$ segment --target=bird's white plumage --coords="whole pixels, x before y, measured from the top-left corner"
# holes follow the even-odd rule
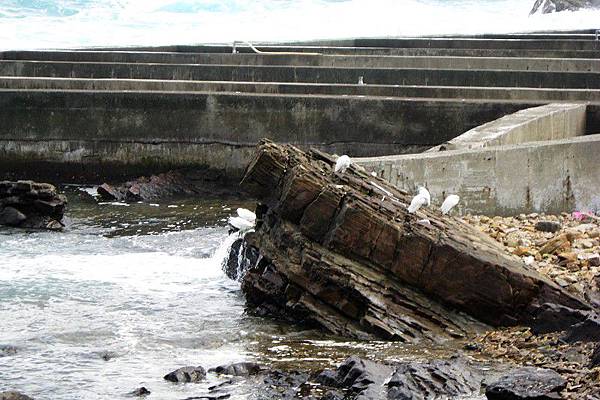
[[[423,187],[419,187],[417,195],[412,199],[411,203],[408,208],[408,213],[415,213],[419,209],[424,206],[429,206],[431,199],[430,194],[427,189]]]
[[[418,190],[418,194],[421,194],[426,200],[426,206],[430,206],[431,202],[431,196],[428,190],[424,187],[419,187]]]
[[[243,208],[238,208],[237,211],[238,216],[241,218],[254,223],[256,219],[256,214],[253,212],[247,209]]]
[[[458,204],[461,198],[457,195],[450,195],[448,196],[447,196],[442,205],[440,209],[442,213],[444,215],[448,214],[450,210]]]
[[[336,162],[335,169],[334,167],[335,172],[339,172],[343,173],[349,168],[352,163],[352,161],[349,156],[345,155],[341,155],[337,160]]]
[[[249,230],[254,228],[256,221],[256,214],[250,210],[242,208],[238,208],[237,211],[238,217],[229,217],[228,222],[231,226],[237,229],[243,233]]]

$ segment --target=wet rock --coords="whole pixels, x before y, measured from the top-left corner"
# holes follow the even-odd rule
[[[117,354],[113,352],[101,352],[99,355],[101,359],[105,361],[109,361],[117,357]]]
[[[12,207],[6,207],[0,211],[0,225],[4,225],[16,227],[23,223],[27,218],[23,213]]]
[[[0,345],[0,357],[11,356],[16,355],[18,350],[16,347],[8,345]]]
[[[503,376],[498,380],[491,384],[486,389],[486,396],[488,400],[524,400],[528,399],[533,400],[556,399],[561,398],[559,392],[566,387],[566,380],[554,371],[547,369],[542,369],[531,367],[523,367]]]
[[[0,400],[32,400],[34,399],[30,397],[19,392],[13,391],[9,391],[5,392],[0,392]]]
[[[111,185],[105,183],[97,187],[97,192],[101,199],[107,201],[122,201],[125,197],[123,193],[122,193]]]
[[[143,176],[128,182],[116,185],[105,183],[98,187],[98,193],[103,200],[108,201],[148,201],[169,198],[174,196],[198,194],[225,195],[238,194],[230,190],[221,173],[207,168],[196,168],[194,169],[183,169],[174,171],[170,171],[148,177]]]
[[[591,8],[600,8],[600,0],[536,0],[530,14],[541,13],[546,14],[555,12],[568,11],[575,11],[580,9]]]
[[[546,303],[540,307],[531,324],[532,332],[535,334],[542,334],[552,332],[564,331],[574,325],[585,321],[588,317],[589,313],[581,310],[578,310],[556,304]]]
[[[304,371],[291,371],[273,370],[263,377],[261,384],[262,389],[260,398],[271,399],[289,400],[298,398],[297,390],[308,381],[310,374]]]
[[[544,232],[549,232],[553,233],[559,231],[562,227],[560,223],[553,221],[540,221],[536,223],[535,228],[536,230]]]
[[[233,280],[239,280],[246,271],[257,263],[260,255],[257,249],[251,246],[248,246],[246,241],[241,237],[232,244],[229,255],[223,263],[223,269],[228,277]],[[247,234],[252,236],[252,233]]]
[[[131,393],[132,396],[141,397],[143,397],[151,394],[151,391],[144,387],[140,387],[132,392]]]
[[[164,379],[171,382],[180,383],[196,383],[202,381],[206,376],[206,371],[200,366],[195,367],[191,366],[180,368],[164,376]]]
[[[0,184],[0,225],[4,225],[24,228],[58,230],[64,226],[61,221],[63,217],[67,200],[65,196],[57,193],[56,188],[50,184],[27,181],[2,181]]]
[[[600,315],[596,314],[591,314],[584,321],[570,327],[563,338],[567,343],[580,342],[600,342]]]
[[[247,376],[256,375],[266,370],[262,366],[257,363],[251,362],[242,362],[238,363],[235,363],[224,365],[209,369],[209,372],[214,372],[220,374],[236,376]]]

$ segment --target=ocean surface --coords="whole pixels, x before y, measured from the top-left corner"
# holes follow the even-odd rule
[[[132,398],[127,394],[142,386],[152,390],[148,399],[177,400],[205,395],[209,387],[227,380],[211,373],[203,383],[179,385],[165,381],[162,376],[180,367],[191,365],[208,368],[239,361],[255,361],[273,368],[318,370],[336,365],[352,354],[379,360],[425,359],[452,354],[462,344],[447,344],[443,347],[406,346],[399,343],[349,341],[273,320],[251,316],[246,311],[239,283],[226,278],[221,265],[235,236],[229,236],[225,220],[239,207],[253,207],[249,203],[238,200],[189,198],[157,203],[102,203],[90,198],[93,188],[66,187],[69,200],[67,229],[63,232],[34,232],[0,227],[0,391],[19,390],[38,400],[111,400]],[[251,384],[240,383],[226,389],[232,400],[257,399],[261,396]]]
[[[229,43],[235,40],[258,41],[282,41],[358,37],[388,37],[441,34],[507,33],[514,32],[600,28],[600,11],[583,11],[529,16],[534,0],[251,0],[0,0],[0,49],[71,48],[75,47],[217,43]]]

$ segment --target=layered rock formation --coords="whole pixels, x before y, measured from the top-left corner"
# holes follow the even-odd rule
[[[536,0],[530,14],[542,13],[544,14],[563,11],[574,11],[585,8],[600,8],[600,0]]]
[[[2,225],[25,228],[58,230],[63,228],[62,220],[67,202],[66,196],[58,194],[56,189],[53,185],[45,183],[37,183],[30,181],[2,181],[0,184],[0,225]]]
[[[262,312],[313,323],[335,334],[358,338],[382,338],[406,341],[433,340],[465,336],[481,327],[475,320],[495,326],[507,326],[534,321],[542,304],[551,303],[586,311],[589,306],[528,267],[517,258],[506,254],[499,244],[456,218],[442,216],[440,212],[428,208],[409,215],[406,208],[412,197],[353,165],[345,174],[333,173],[334,157],[316,151],[305,153],[292,146],[280,146],[265,141],[260,146],[242,181],[242,187],[259,199],[256,232],[246,236],[247,245],[260,249],[259,262],[247,271],[242,281],[242,288],[250,306]]]

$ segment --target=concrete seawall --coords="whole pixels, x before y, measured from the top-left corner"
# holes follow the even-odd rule
[[[178,167],[207,167],[220,171],[223,181],[234,182],[239,178],[257,142],[263,137],[305,148],[312,147],[357,158],[417,153],[453,140],[468,131],[512,113],[552,102],[577,103],[563,107],[578,109],[579,129],[553,133],[540,126],[539,138],[552,138],[600,132],[600,48],[591,32],[390,39],[364,39],[285,44],[257,44],[260,50],[278,54],[255,54],[246,46],[217,45],[177,46],[146,48],[0,52],[0,178],[43,178],[44,173],[55,181],[98,181],[131,177]]]
[[[461,198],[460,212],[513,215],[519,213],[540,212],[555,213],[574,209],[596,211],[600,210],[600,175],[598,171],[600,144],[600,134],[584,136],[587,130],[586,105],[551,104],[546,106],[523,110],[471,130],[447,143],[421,154],[355,159],[357,163],[403,189],[413,191],[420,185],[426,186],[439,205],[448,194],[459,194]]]

